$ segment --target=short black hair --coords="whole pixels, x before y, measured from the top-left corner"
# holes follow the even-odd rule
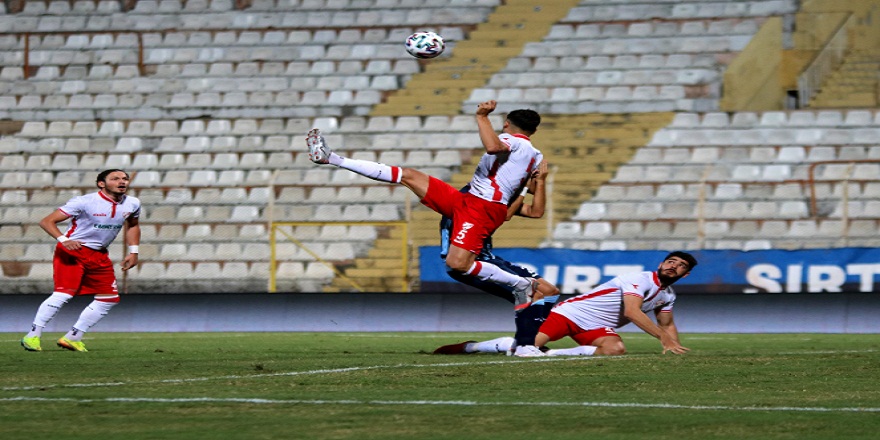
[[[663,261],[665,261],[673,257],[677,257],[687,262],[690,270],[692,270],[698,263],[695,257],[688,253],[681,251],[675,251],[670,253],[665,257]]]
[[[540,115],[536,111],[529,109],[520,109],[509,112],[506,119],[511,123],[527,133],[532,134],[536,132],[537,128],[541,121]]]
[[[129,174],[125,171],[120,169],[109,169],[103,171],[99,173],[96,180],[96,184],[99,182],[105,182],[106,184],[106,179],[108,175],[114,172],[122,172],[126,174],[126,176],[130,178]]]

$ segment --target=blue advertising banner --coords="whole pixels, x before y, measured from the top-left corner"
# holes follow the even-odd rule
[[[690,251],[700,264],[685,278],[675,284],[676,293],[721,293],[725,294],[792,293],[880,292],[880,248],[838,248],[834,249],[741,251],[725,250],[710,250]],[[621,273],[656,269],[668,252],[662,251],[596,251],[561,249],[496,248],[493,252],[505,259],[529,268],[560,288],[563,293],[585,292]],[[427,292],[445,292],[462,290],[462,285],[449,278],[443,261],[439,256],[439,246],[420,247],[421,290]]]

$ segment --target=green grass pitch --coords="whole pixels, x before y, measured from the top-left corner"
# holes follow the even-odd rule
[[[500,334],[416,333],[93,333],[85,339],[90,353],[67,352],[53,345],[60,334],[47,334],[43,339],[44,352],[25,352],[18,344],[20,334],[0,334],[0,439],[34,439],[653,439],[876,439],[880,430],[880,335],[778,334],[683,334],[682,341],[693,351],[685,356],[662,355],[658,341],[641,333],[622,334],[630,352],[624,357],[514,358],[501,355],[430,355],[434,347],[463,340],[490,338]]]

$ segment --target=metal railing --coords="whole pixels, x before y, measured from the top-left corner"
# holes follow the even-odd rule
[[[849,28],[856,23],[854,14],[850,14],[841,23],[819,52],[814,57],[798,78],[798,86],[799,104],[802,108],[807,107],[809,102],[817,93],[826,77],[841,65],[849,45]]]
[[[270,244],[269,285],[268,289],[271,294],[277,292],[277,268],[279,262],[284,260],[285,256],[277,255],[277,237],[279,233],[309,255],[316,261],[326,266],[339,278],[359,292],[366,291],[359,283],[346,274],[331,261],[320,256],[305,243],[283,229],[285,227],[339,225],[358,226],[399,227],[402,231],[400,242],[400,274],[401,292],[410,292],[410,286],[409,274],[410,260],[408,228],[408,223],[404,221],[387,221],[385,222],[270,222],[269,239]]]

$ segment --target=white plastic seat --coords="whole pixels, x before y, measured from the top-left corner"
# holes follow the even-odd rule
[[[607,213],[607,207],[605,203],[599,203],[585,202],[580,205],[576,214],[571,218],[574,220],[598,220],[604,218]]]
[[[244,223],[256,221],[260,221],[259,220],[261,216],[259,207],[255,206],[235,206],[232,211],[231,215],[229,219],[230,222],[240,222]]]
[[[873,125],[874,116],[872,112],[868,110],[851,110],[848,111],[844,120],[843,125],[848,126],[868,126]]]
[[[819,235],[819,229],[815,220],[796,220],[791,222],[788,233],[788,235],[798,237],[803,237],[807,238]]]
[[[801,110],[797,111],[793,111],[789,114],[788,121],[788,126],[793,127],[810,127],[814,126],[815,122],[815,115],[813,111],[808,111]]]
[[[826,127],[831,127],[843,125],[843,116],[841,111],[835,110],[822,110],[817,113],[815,119],[815,124],[819,126]]]
[[[276,277],[280,279],[299,279],[305,277],[305,268],[303,263],[298,261],[293,262],[289,261],[284,261],[279,263],[276,272]]]
[[[594,239],[603,239],[612,236],[612,228],[610,222],[587,222],[584,227],[582,234],[583,238]]]
[[[568,239],[577,239],[582,238],[582,230],[581,223],[577,222],[560,222],[555,226],[553,236],[555,239],[559,239],[563,240]]]
[[[190,280],[193,276],[193,264],[188,262],[170,262],[167,267],[163,279],[173,279]]]

